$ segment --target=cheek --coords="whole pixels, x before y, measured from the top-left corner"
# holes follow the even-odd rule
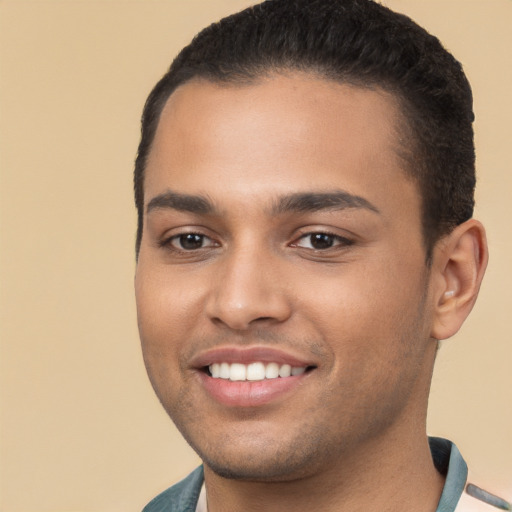
[[[408,352],[414,340],[426,336],[422,324],[424,317],[426,279],[425,274],[418,265],[398,257],[387,261],[379,257],[378,264],[354,265],[349,269],[340,268],[322,280],[323,286],[314,293],[303,294],[302,310],[307,311],[307,320],[319,330],[334,352],[342,352],[344,361],[364,367],[377,363],[391,362]]]
[[[175,358],[170,358],[169,355],[177,352],[176,347],[177,336],[176,330],[181,325],[179,311],[176,306],[175,288],[169,287],[165,280],[155,272],[147,271],[139,262],[135,283],[136,300],[138,324],[144,359],[149,372],[156,371],[156,366],[174,366],[176,362]]]
[[[138,267],[135,283],[137,310],[140,333],[155,343],[165,342],[165,339],[172,339],[188,329],[195,323],[198,313],[201,309],[200,304],[200,290],[194,280],[184,276],[178,272],[169,272],[167,268],[160,269],[155,265],[148,264]]]
[[[154,388],[161,399],[177,391],[177,380],[190,377],[186,371],[186,358],[190,351],[191,340],[201,339],[204,331],[204,312],[205,280],[196,278],[188,273],[179,270],[170,272],[170,268],[139,258],[135,284],[138,323],[143,355],[147,371]]]
[[[176,309],[176,298],[173,298],[173,288],[169,288],[161,279],[151,273],[147,273],[138,269],[135,284],[138,325],[144,362],[149,379],[156,394],[166,409],[169,404],[174,403],[177,399],[181,385],[178,380],[181,374],[180,370],[180,336],[177,330],[182,324],[179,313]]]

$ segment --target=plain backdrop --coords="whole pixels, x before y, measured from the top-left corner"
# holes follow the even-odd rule
[[[146,96],[181,47],[203,26],[252,3],[247,0],[60,0],[48,1],[0,0],[1,341],[1,511],[10,512],[136,512],[156,494],[185,475],[199,462],[159,406],[147,379],[140,354],[133,295],[135,214],[132,199],[132,169],[139,133],[139,118]],[[430,404],[429,433],[454,439],[472,468],[512,496],[512,345],[512,268],[512,167],[510,129],[512,114],[512,0],[386,0],[386,4],[413,17],[442,40],[463,63],[474,88],[478,166],[477,217],[487,225],[491,259],[479,301],[469,321],[455,338],[445,342],[438,358]]]

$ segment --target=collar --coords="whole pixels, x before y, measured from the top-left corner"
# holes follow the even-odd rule
[[[468,474],[468,469],[467,465],[455,444],[445,439],[434,437],[429,437],[429,443],[435,467],[442,474],[446,476],[445,484],[440,498],[436,512],[454,512],[458,502],[464,490]]]

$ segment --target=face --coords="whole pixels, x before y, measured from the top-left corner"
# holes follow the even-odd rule
[[[399,433],[403,436],[423,423],[435,344],[430,337],[431,314],[428,273],[421,230],[420,201],[415,184],[406,177],[396,144],[399,113],[392,97],[381,91],[356,88],[304,74],[271,77],[251,85],[223,86],[197,80],[180,87],[169,100],[163,112],[146,168],[144,228],[136,274],[137,308],[145,365],[159,399],[186,439],[204,460],[206,468],[224,476],[254,480],[287,480],[335,467],[344,458],[359,454],[375,442]]]

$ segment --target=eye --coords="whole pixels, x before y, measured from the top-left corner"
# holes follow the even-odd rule
[[[195,233],[183,233],[185,234],[176,235],[169,239],[167,243],[171,245],[175,249],[187,251],[192,251],[209,247],[213,247],[217,245],[213,240],[206,236],[201,234]]]
[[[353,241],[344,237],[337,235],[321,232],[314,233],[309,233],[299,238],[297,242],[293,244],[294,246],[316,250],[326,250],[335,247],[352,245]]]

